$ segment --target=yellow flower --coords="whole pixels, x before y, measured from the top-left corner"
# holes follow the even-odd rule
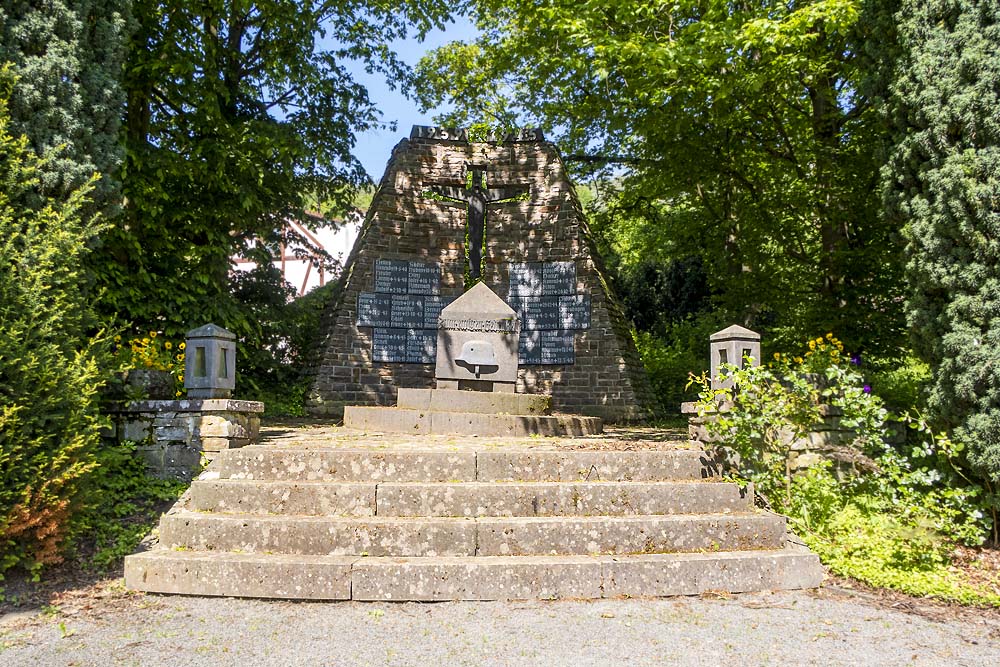
[[[184,381],[184,377],[183,375],[179,375],[177,379],[178,379],[178,382],[183,383]]]
[[[157,334],[157,332],[155,331],[151,331],[150,334],[150,338],[156,338]]]
[[[842,352],[844,349],[844,347],[842,343],[838,342],[836,345],[837,349]]]
[[[808,345],[810,350],[815,350],[816,346],[816,342],[812,340],[810,340]]]
[[[172,349],[172,344],[169,340],[164,343],[164,347],[167,351],[168,350]]]
[[[773,354],[775,360],[780,360],[781,358],[781,354],[777,352],[775,352],[774,355]]]
[[[182,350],[186,349],[186,344],[185,342],[181,342],[178,347],[178,349]]]
[[[145,345],[149,345],[150,341],[150,339],[148,338],[144,338],[141,340],[141,344]]]
[[[832,341],[834,337],[832,333],[827,333],[826,336],[827,339]]]
[[[794,359],[795,363],[799,364],[803,363],[803,361],[802,357],[795,357]]]
[[[180,397],[182,394],[182,392],[181,391],[177,391],[175,395],[176,397]]]
[[[116,343],[121,341],[121,337],[120,335],[116,335],[114,338],[114,342],[116,342]]]
[[[177,354],[176,357],[177,361],[184,361],[185,357],[185,356],[182,352],[181,354]]]

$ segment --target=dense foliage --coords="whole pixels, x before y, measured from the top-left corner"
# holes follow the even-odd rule
[[[995,482],[1000,482],[1000,244],[1000,94],[1000,7],[996,2],[973,0],[935,0],[906,3],[899,16],[901,51],[893,84],[892,112],[900,136],[885,172],[888,202],[899,223],[907,225],[907,278],[910,289],[907,310],[917,351],[931,363],[933,382],[928,405],[938,419],[969,444],[971,460]]]
[[[356,61],[395,80],[404,70],[388,45],[414,28],[420,34],[445,17],[445,4],[437,0],[375,1],[362,3],[288,0],[191,2],[138,0],[132,3],[133,30],[124,71],[125,107],[124,213],[106,234],[92,268],[106,292],[101,304],[104,312],[120,314],[137,325],[137,332],[157,329],[174,338],[188,328],[212,321],[237,333],[246,344],[260,346],[254,321],[230,290],[230,256],[255,253],[266,263],[278,246],[286,218],[301,219],[306,199],[345,206],[354,187],[366,181],[363,170],[351,153],[356,133],[380,126],[379,116],[364,87],[353,80],[346,64]]]
[[[841,0],[822,2],[660,2],[604,0],[582,4],[569,0],[480,0],[472,5],[483,36],[472,44],[452,43],[423,60],[413,88],[425,107],[447,101],[455,106],[442,122],[495,124],[536,123],[554,131],[568,158],[588,165],[617,162],[617,187],[603,196],[596,213],[659,247],[655,253],[666,260],[701,257],[718,310],[787,344],[805,331],[821,328],[839,330],[852,348],[897,354],[895,342],[902,329],[900,263],[896,236],[881,219],[877,183],[884,134],[872,91],[881,70],[873,59],[885,53],[872,45],[891,39],[891,15],[884,3]]]
[[[119,137],[122,97],[120,73],[124,57],[124,40],[129,2],[125,0],[28,0],[0,3],[0,63],[11,63],[17,78],[9,104],[12,134],[28,136],[29,145],[36,154],[46,156],[46,161],[39,165],[38,177],[41,190],[46,195],[65,197],[89,181],[96,171],[103,177],[94,186],[88,198],[107,210],[118,205],[118,186],[116,172],[123,153]]]
[[[70,516],[87,503],[85,485],[94,468],[101,424],[94,395],[105,378],[99,363],[109,342],[94,334],[93,300],[80,266],[100,227],[80,214],[88,187],[75,190],[66,199],[41,197],[47,165],[30,150],[27,138],[12,136],[6,101],[14,84],[8,68],[0,71],[0,299],[0,451],[0,575],[14,565],[38,566],[58,560],[71,530]]]
[[[696,379],[700,389],[700,412],[711,417],[706,428],[734,454],[737,470],[776,510],[788,516],[793,530],[815,551],[833,572],[878,586],[898,589],[916,595],[931,595],[960,601],[1000,605],[1000,598],[973,586],[950,566],[954,544],[978,545],[996,531],[1000,499],[970,475],[965,449],[960,442],[934,432],[919,413],[892,416],[830,334],[810,341],[806,350],[790,355],[777,354],[773,362],[759,367],[724,367],[732,387],[714,389],[705,375]],[[791,475],[788,464],[791,445],[807,437],[821,420],[821,404],[841,409],[840,425],[853,430],[855,438],[840,449],[838,471],[830,460],[818,460],[803,474]]]

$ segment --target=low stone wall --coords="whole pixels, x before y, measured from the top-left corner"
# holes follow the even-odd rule
[[[264,403],[226,399],[147,400],[132,402],[120,408],[107,411],[113,426],[104,434],[106,439],[118,442],[129,440],[137,443],[137,450],[153,475],[189,480],[221,450],[240,447],[257,442],[259,437],[260,417],[264,410]]]
[[[796,474],[823,460],[831,460],[834,464],[834,471],[839,476],[851,474],[871,463],[851,446],[856,436],[855,432],[841,426],[842,408],[821,404],[820,409],[821,419],[803,438],[794,439],[789,432],[785,441],[789,443],[788,462],[790,473]],[[689,439],[706,448],[723,449],[728,450],[724,442],[710,433],[707,423],[715,418],[713,413],[699,415],[695,402],[682,403],[681,413],[688,415]],[[730,450],[722,458],[727,461],[735,462],[735,453]],[[725,412],[732,408],[730,404],[723,404],[720,409]]]

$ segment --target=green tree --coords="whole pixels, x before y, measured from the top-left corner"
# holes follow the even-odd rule
[[[248,253],[252,242],[262,255],[277,246],[285,218],[301,216],[306,197],[347,207],[354,188],[367,180],[352,152],[355,134],[381,125],[379,112],[346,67],[353,61],[395,80],[406,70],[388,45],[414,28],[420,34],[447,17],[444,0],[376,0],[360,3],[326,0],[209,0],[202,2],[135,0],[132,10],[134,26],[123,80],[127,96],[125,119],[126,160],[124,170],[125,212],[119,223],[105,235],[95,269],[107,293],[103,306],[143,326],[156,326],[174,337],[192,325],[211,320],[251,337],[256,325],[232,296],[229,283],[230,256]]]
[[[98,363],[107,342],[92,337],[95,326],[92,302],[80,264],[100,227],[80,214],[90,183],[64,197],[45,197],[42,182],[51,167],[32,152],[28,138],[11,135],[7,102],[14,82],[9,66],[0,70],[0,341],[0,497],[0,576],[13,565],[37,566],[58,560],[68,538],[73,514],[85,501],[85,487],[100,441],[100,425],[95,394],[104,377]]]
[[[9,105],[12,132],[26,135],[34,152],[47,157],[38,174],[43,194],[66,197],[88,181],[96,171],[103,177],[88,197],[102,208],[113,208],[118,202],[118,183],[114,176],[121,160],[120,124],[123,99],[120,85],[128,2],[124,0],[6,0],[0,4],[0,63],[12,62],[17,79]]]
[[[538,124],[553,129],[568,158],[586,165],[617,162],[622,170],[619,192],[606,201],[603,213],[655,228],[672,258],[701,255],[719,305],[733,317],[793,341],[803,331],[836,330],[853,349],[891,347],[902,329],[899,249],[890,228],[879,219],[878,166],[884,131],[870,90],[873,44],[891,39],[891,15],[880,2],[858,0],[734,3],[711,0],[654,1],[480,0],[473,5],[482,37],[472,44],[449,44],[423,60],[413,86],[425,108],[448,100],[456,109],[443,120],[463,124]]]
[[[995,482],[1000,481],[1000,228],[1000,7],[996,2],[975,0],[906,0],[898,16],[901,52],[892,86],[892,111],[899,137],[885,174],[887,205],[900,224],[906,224],[908,297],[907,312],[916,349],[932,366],[933,385],[928,404],[946,427],[954,428],[959,438],[969,446],[970,459]]]

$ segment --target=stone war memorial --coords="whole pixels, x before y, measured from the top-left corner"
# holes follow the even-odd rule
[[[157,547],[125,559],[127,587],[148,592],[296,599],[415,601],[634,597],[801,588],[818,586],[823,575],[819,560],[787,532],[785,517],[754,507],[753,491],[724,480],[712,456],[680,434],[634,427],[604,430],[604,420],[625,421],[648,415],[651,396],[625,322],[589,246],[586,224],[555,149],[533,130],[492,142],[469,142],[461,131],[419,128],[396,148],[329,314],[324,357],[311,401],[317,414],[342,416],[344,425],[282,430],[256,444],[223,449],[160,523]]]
[[[400,388],[430,388],[433,383],[438,314],[473,282],[480,280],[512,308],[519,318],[517,393],[549,395],[553,410],[600,417],[608,421],[628,421],[650,417],[654,402],[625,317],[601,269],[580,204],[555,148],[536,130],[519,131],[498,142],[469,142],[465,131],[417,126],[394,150],[344,274],[342,289],[327,319],[322,357],[306,407],[313,415],[341,417],[346,405],[392,405]]]

